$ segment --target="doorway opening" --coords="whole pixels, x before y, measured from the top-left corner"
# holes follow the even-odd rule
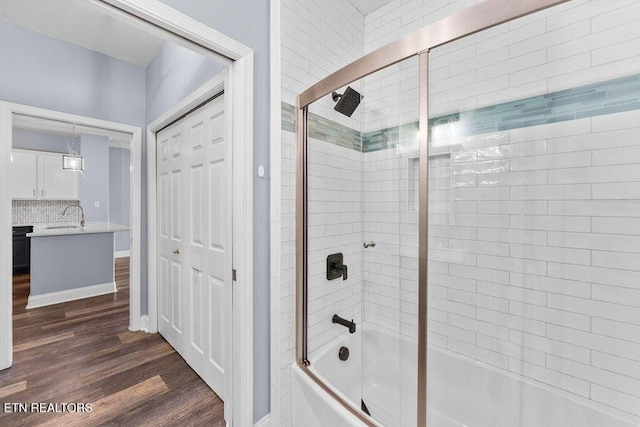
[[[253,214],[253,181],[251,172],[253,141],[253,50],[159,2],[140,6],[138,2],[126,0],[109,0],[89,2],[107,17],[156,34],[161,34],[173,43],[222,62],[227,68],[228,79],[225,85],[229,115],[228,132],[233,135],[233,171],[237,176],[229,193],[233,195],[231,206],[236,220],[233,225],[233,266],[237,286],[234,290],[231,331],[229,335],[235,337],[229,348],[234,364],[228,367],[230,375],[230,392],[225,402],[225,417],[229,423],[251,424],[253,414],[253,333],[253,288],[252,284],[253,274]],[[0,200],[0,221],[7,226],[0,228],[0,242],[3,252],[10,253],[8,232],[11,216],[10,201],[11,187],[10,167],[12,114],[17,110],[33,108],[15,104],[1,104],[0,109],[0,161],[2,194],[5,200]],[[157,306],[154,262],[149,255],[142,262],[137,276],[149,285],[136,302],[132,294],[131,310],[137,310],[137,315],[131,317],[131,329],[157,332]],[[3,302],[0,306],[0,369],[11,366],[12,354],[10,286],[0,287]],[[151,206],[155,198],[155,177],[148,173],[149,185],[148,191],[149,217],[142,218],[142,208],[132,220],[138,219],[150,229],[155,227],[154,211]],[[133,242],[134,251],[147,243],[150,255],[155,246],[155,236],[150,233]],[[0,274],[4,276],[3,283],[11,284],[11,264],[3,259],[0,263]],[[138,169],[131,174],[144,181],[142,170]],[[140,192],[134,198],[140,202],[145,194]],[[186,105],[182,101],[176,107]],[[152,140],[147,133],[147,142]],[[142,163],[140,153],[137,159]]]

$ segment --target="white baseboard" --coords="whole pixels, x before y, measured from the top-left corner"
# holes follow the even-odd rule
[[[134,323],[132,321],[130,324],[129,330],[133,332],[139,331],[143,331],[147,333],[151,333],[149,330],[149,319],[148,315],[143,315],[139,317],[138,321]]]
[[[40,295],[30,295],[28,298],[28,303],[26,308],[29,309],[51,305],[70,301],[92,297],[117,292],[115,281],[107,283],[95,285]]]
[[[254,427],[269,427],[270,425],[270,414],[268,414],[264,416],[264,417],[254,424]]]
[[[140,330],[141,330],[147,333],[151,333],[149,331],[149,319],[148,315],[142,315],[140,318]]]
[[[123,251],[116,251],[114,252],[114,256],[115,258],[119,258],[130,257],[130,250],[127,250]]]

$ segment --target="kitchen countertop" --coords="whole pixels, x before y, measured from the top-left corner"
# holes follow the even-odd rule
[[[81,229],[77,223],[71,224],[62,224],[58,223],[52,224],[35,224],[33,233],[27,233],[27,237],[45,237],[65,235],[90,234],[103,233],[110,233],[129,230],[129,227],[107,222],[87,222],[84,229]],[[47,229],[47,227],[52,227],[68,226],[64,228],[59,228]],[[78,228],[73,228],[74,225]]]

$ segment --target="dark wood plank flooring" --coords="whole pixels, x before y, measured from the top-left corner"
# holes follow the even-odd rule
[[[118,293],[29,310],[25,310],[29,289],[29,275],[15,276],[13,305],[14,359],[13,366],[0,372],[0,426],[27,426],[40,425],[63,426],[88,426],[103,425],[124,426],[195,425],[224,426],[223,403],[207,386],[160,335],[128,331],[129,313],[129,258],[116,259],[116,275]],[[6,403],[72,403],[92,403],[92,413],[6,412]]]

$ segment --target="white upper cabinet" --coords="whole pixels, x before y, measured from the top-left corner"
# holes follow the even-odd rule
[[[41,199],[70,200],[79,199],[79,172],[66,170],[62,168],[63,163],[62,154],[52,153],[42,153],[38,155],[38,179],[40,191],[39,195]]]
[[[79,188],[80,174],[75,171],[70,171],[62,169],[62,154],[22,150],[13,150],[12,175],[12,199],[21,199],[60,200],[79,200]]]
[[[12,153],[12,182],[11,186],[13,199],[37,199],[37,153],[26,151],[20,151],[14,150]]]

